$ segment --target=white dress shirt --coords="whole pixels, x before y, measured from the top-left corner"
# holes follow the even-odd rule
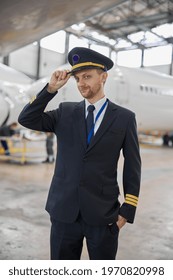
[[[93,105],[95,106],[94,115],[94,134],[96,133],[103,119],[106,109],[108,105],[108,102],[106,105],[104,109],[100,115],[97,121],[96,120],[96,124],[95,121],[96,117],[99,111],[105,102],[106,102],[107,99],[104,95],[104,97],[95,103],[93,104],[89,103],[87,99],[85,99],[85,116],[86,118],[88,114],[88,110],[87,109],[89,105]]]

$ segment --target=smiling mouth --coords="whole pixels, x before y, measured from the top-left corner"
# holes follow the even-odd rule
[[[88,88],[83,88],[79,90],[82,92],[84,92],[88,90]]]

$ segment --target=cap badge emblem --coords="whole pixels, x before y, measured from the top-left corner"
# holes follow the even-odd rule
[[[78,62],[80,58],[78,54],[74,54],[72,58],[74,63],[77,63]]]

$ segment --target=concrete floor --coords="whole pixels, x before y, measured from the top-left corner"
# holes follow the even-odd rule
[[[19,163],[5,161],[0,158],[0,256],[0,260],[23,260],[38,259],[40,260],[49,259],[49,234],[50,226],[49,217],[47,213],[44,209],[50,182],[53,174],[54,164],[27,163],[23,165]],[[173,148],[169,148],[146,146],[141,146],[141,154],[143,166],[142,171],[142,176],[141,193],[135,221],[134,225],[128,224],[120,231],[119,246],[117,259],[148,260],[152,259],[161,260],[169,260],[173,259]],[[82,255],[82,259],[88,259],[86,248],[84,244],[84,249]],[[120,170],[119,176],[121,179],[122,162],[121,158],[119,166]]]

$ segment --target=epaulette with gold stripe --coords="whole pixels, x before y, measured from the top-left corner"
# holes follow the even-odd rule
[[[33,96],[31,99],[30,103],[31,105],[36,98],[36,96]]]
[[[138,197],[130,194],[126,194],[125,199],[125,203],[132,205],[136,207],[138,202]]]

